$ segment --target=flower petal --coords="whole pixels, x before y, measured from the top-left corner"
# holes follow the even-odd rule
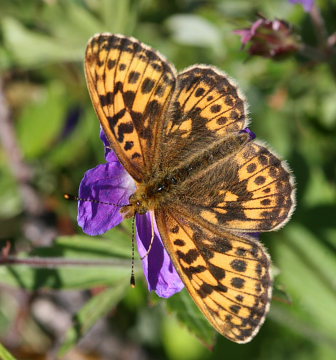
[[[243,46],[249,45],[247,50],[250,55],[256,55],[268,58],[282,59],[298,51],[301,46],[299,38],[289,23],[283,20],[276,19],[272,20],[261,18],[252,24],[250,28],[246,29],[235,30],[234,32],[240,35]]]
[[[164,247],[155,220],[154,223],[154,232],[155,234],[152,247],[148,254],[143,260],[143,265],[144,273],[147,279],[149,291],[154,290],[160,297],[167,298],[182,290],[184,286],[167,252]],[[146,255],[150,245],[151,240],[152,226],[150,213],[148,212],[144,215],[136,215],[137,240],[138,248],[141,257]]]
[[[107,138],[102,128],[101,127],[100,134],[100,139],[103,141],[104,145],[105,153],[105,157],[106,161],[110,162],[119,161],[117,156],[114,151],[113,151]]]
[[[251,28],[247,29],[242,29],[234,30],[233,32],[241,36],[241,40],[244,47],[248,42],[249,42],[256,33],[256,32],[258,28],[263,22],[263,20],[262,19],[258,19],[257,21],[252,24]]]
[[[240,133],[244,133],[242,132],[249,134],[250,138],[250,140],[254,140],[256,138],[256,134],[249,128],[248,127],[244,128],[244,129],[240,131]]]
[[[135,185],[134,181],[122,166],[118,160],[116,160],[105,164],[102,164],[86,172],[81,182],[79,190],[79,197],[85,199],[91,199],[94,201],[79,201],[78,206],[78,224],[82,227],[84,232],[90,235],[98,235],[104,233],[120,223],[124,219],[120,213],[120,207],[114,206],[111,203],[124,205],[128,203],[129,196],[135,191]],[[104,205],[102,202],[110,203]],[[111,155],[115,153],[112,150]]]

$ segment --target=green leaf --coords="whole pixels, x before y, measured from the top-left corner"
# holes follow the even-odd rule
[[[330,252],[324,244],[305,228],[301,226],[292,224],[285,229],[281,239],[279,239],[277,247],[276,257],[281,273],[279,276],[283,285],[286,286],[286,292],[291,296],[293,300],[292,304],[289,308],[294,315],[310,323],[310,326],[318,332],[330,335],[336,340],[336,314],[335,310],[336,296],[335,278],[336,260],[334,253]]]
[[[15,359],[1,343],[0,346],[0,359],[3,360],[16,360],[16,357]]]
[[[221,40],[220,34],[218,28],[204,18],[196,15],[175,15],[170,17],[167,21],[167,25],[169,30],[173,32],[173,38],[178,42],[183,44],[210,47],[208,46],[217,47]]]
[[[129,245],[129,241],[125,241],[128,235],[119,230],[113,229],[114,239],[108,239],[94,238],[86,236],[67,236],[58,238],[54,245],[50,247],[37,248],[29,255],[24,253],[21,258],[35,263],[43,261],[43,264],[38,267],[34,267],[28,264],[20,264],[4,266],[0,266],[0,273],[1,283],[30,290],[45,289],[84,289],[99,286],[110,286],[121,281],[128,285],[131,271],[131,262],[129,258],[131,253]],[[141,273],[141,266],[139,261],[135,262],[135,271]],[[51,266],[56,260],[57,266]],[[50,263],[48,268],[48,258]],[[71,265],[67,263],[74,263]]]
[[[131,251],[130,236],[125,232],[115,228],[109,233],[113,238],[97,237],[93,237],[85,235],[61,236],[56,239],[54,245],[50,247],[45,247],[37,248],[32,251],[31,255],[36,256],[41,256],[45,257],[52,256],[61,256],[67,258],[74,258],[79,259],[88,258],[93,259],[117,257],[130,259],[131,255]]]
[[[100,19],[99,19],[84,6],[80,3],[72,1],[67,1],[62,4],[59,2],[45,8],[44,18],[49,22],[51,31],[55,37],[61,42],[69,46],[80,47],[82,48],[82,57],[84,57],[84,49],[89,38],[93,35],[98,32],[104,31],[103,25]]]
[[[209,348],[213,347],[215,339],[217,332],[213,328],[205,317],[200,311],[194,302],[189,294],[185,288],[180,293],[176,294],[167,300],[167,305],[168,309],[176,314],[178,320],[186,326],[190,332],[191,332],[205,344]]]
[[[35,67],[49,63],[54,63],[62,61],[80,61],[83,57],[85,44],[80,44],[76,46],[64,42],[47,35],[30,30],[24,27],[20,22],[13,18],[8,17],[2,20],[2,27],[5,46],[11,53],[15,61],[22,67]]]
[[[61,266],[58,268],[48,268],[47,266],[38,268],[34,268],[30,265],[21,265],[1,266],[0,271],[1,283],[4,284],[29,290],[48,289],[85,289],[100,286],[106,286],[115,284],[116,282],[123,281],[129,285],[130,269],[130,262],[128,261],[112,258],[109,265],[101,266],[91,264],[87,264],[67,266]]]
[[[0,205],[1,203],[0,212],[0,218],[7,220],[16,216],[22,211],[22,200],[19,193],[17,183],[14,179],[13,175],[10,170],[5,164],[0,164],[0,190],[1,188],[0,197]],[[5,229],[3,226],[2,228],[3,232]]]
[[[125,0],[121,1],[117,0],[104,0],[99,3],[99,11],[103,20],[103,26],[109,29],[109,32],[114,33],[120,33],[131,34],[135,24],[136,12],[132,8],[130,4],[130,0]],[[116,15],[112,19],[111,15],[112,13]]]
[[[18,136],[20,144],[27,158],[28,157],[34,157],[49,151],[52,146],[62,127],[64,122],[67,102],[66,101],[66,90],[63,83],[56,81],[52,81],[46,89],[42,89],[38,96],[37,101],[26,106],[19,118],[18,127]]]
[[[311,166],[311,171],[308,182],[308,185],[304,195],[304,201],[307,209],[308,208],[318,204],[334,204],[335,194],[336,196],[335,188],[329,181],[326,177],[323,169],[319,166]]]
[[[111,288],[105,290],[97,295],[93,296],[77,314],[73,317],[73,326],[66,332],[65,339],[58,353],[59,357],[63,357],[71,348],[75,346],[79,339],[84,336],[93,325],[100,319],[108,313],[115,307],[125,294],[127,288],[126,283],[122,282]]]
[[[319,328],[312,324],[308,316],[303,319],[299,317],[295,311],[289,307],[286,307],[277,303],[273,303],[270,312],[269,317],[274,320],[286,327],[288,327],[293,331],[303,336],[320,345],[324,344],[328,345],[332,348],[336,349],[336,340],[333,334],[328,334],[322,331]]]
[[[322,104],[321,113],[322,113],[319,119],[323,125],[327,128],[331,130],[335,127],[336,119],[336,115],[335,117],[336,111],[336,106],[335,95],[336,94],[333,93],[329,94],[325,94],[325,98],[323,103]]]
[[[172,316],[169,316],[164,318],[162,329],[163,331],[162,338],[162,342],[169,359],[180,360],[196,360],[203,359],[207,358],[208,351],[194,335],[186,328],[181,325],[176,318]]]
[[[69,136],[65,140],[59,138],[57,145],[53,147],[46,153],[48,161],[55,167],[66,166],[71,166],[71,164],[78,164],[79,161],[83,162],[83,158],[85,161],[85,155],[91,150],[90,141],[95,140],[98,140],[99,134],[99,122],[94,113],[90,103],[89,111],[85,111],[80,120]],[[103,154],[103,147],[102,142],[99,142],[101,154]],[[96,134],[96,139],[91,134]]]
[[[9,68],[10,68],[11,64],[10,55],[9,57],[8,51],[1,46],[0,47],[0,70],[1,72]]]

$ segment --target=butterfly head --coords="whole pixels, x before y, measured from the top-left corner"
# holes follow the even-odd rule
[[[176,183],[169,179],[169,181],[165,178],[163,179],[159,178],[145,184],[138,184],[136,192],[132,194],[129,198],[129,203],[121,209],[121,213],[123,213],[125,218],[133,217],[136,213],[141,214],[145,214],[147,211],[152,210],[160,206],[160,205],[166,198],[168,196],[171,189],[171,184]]]
[[[121,213],[124,214],[124,217],[127,218],[133,217],[136,214],[144,214],[153,207],[151,206],[150,205],[150,201],[148,201],[148,197],[147,197],[145,192],[141,191],[141,189],[137,189],[137,191],[130,196],[129,199],[129,204],[128,204],[121,209]]]

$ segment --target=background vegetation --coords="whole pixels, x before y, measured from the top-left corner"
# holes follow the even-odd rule
[[[183,360],[235,358],[244,359],[334,359],[336,352],[336,193],[335,185],[336,121],[335,55],[331,35],[329,49],[323,48],[323,34],[303,7],[285,1],[173,0],[111,0],[0,0],[0,141],[0,238],[2,250],[0,273],[0,342],[18,359],[105,359],[179,359]],[[84,172],[105,160],[99,135],[99,124],[88,96],[83,71],[84,50],[88,39],[97,32],[116,32],[134,36],[162,52],[180,69],[195,63],[210,63],[224,70],[239,82],[249,101],[252,121],[251,129],[287,160],[297,179],[297,208],[290,223],[279,232],[262,235],[262,240],[270,250],[276,275],[276,290],[268,318],[257,337],[248,345],[238,345],[216,336],[195,308],[185,291],[166,301],[148,292],[137,264],[137,288],[129,288],[131,240],[128,224],[96,238],[85,236],[76,224],[77,204],[63,200],[63,192],[76,193]],[[248,27],[257,19],[257,12],[270,19],[286,19],[313,51],[314,57],[305,57],[297,53],[281,61],[249,55],[233,30]],[[329,36],[335,32],[336,1],[317,1]],[[4,348],[0,348],[0,358],[10,359]]]

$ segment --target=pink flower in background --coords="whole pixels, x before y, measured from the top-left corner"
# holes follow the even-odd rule
[[[282,58],[296,52],[299,49],[300,45],[298,38],[293,32],[291,26],[286,22],[282,20],[272,20],[274,21],[262,18],[256,21],[250,28],[235,30],[235,33],[241,36],[243,47],[247,47],[247,51],[252,55],[256,55],[271,58]]]

